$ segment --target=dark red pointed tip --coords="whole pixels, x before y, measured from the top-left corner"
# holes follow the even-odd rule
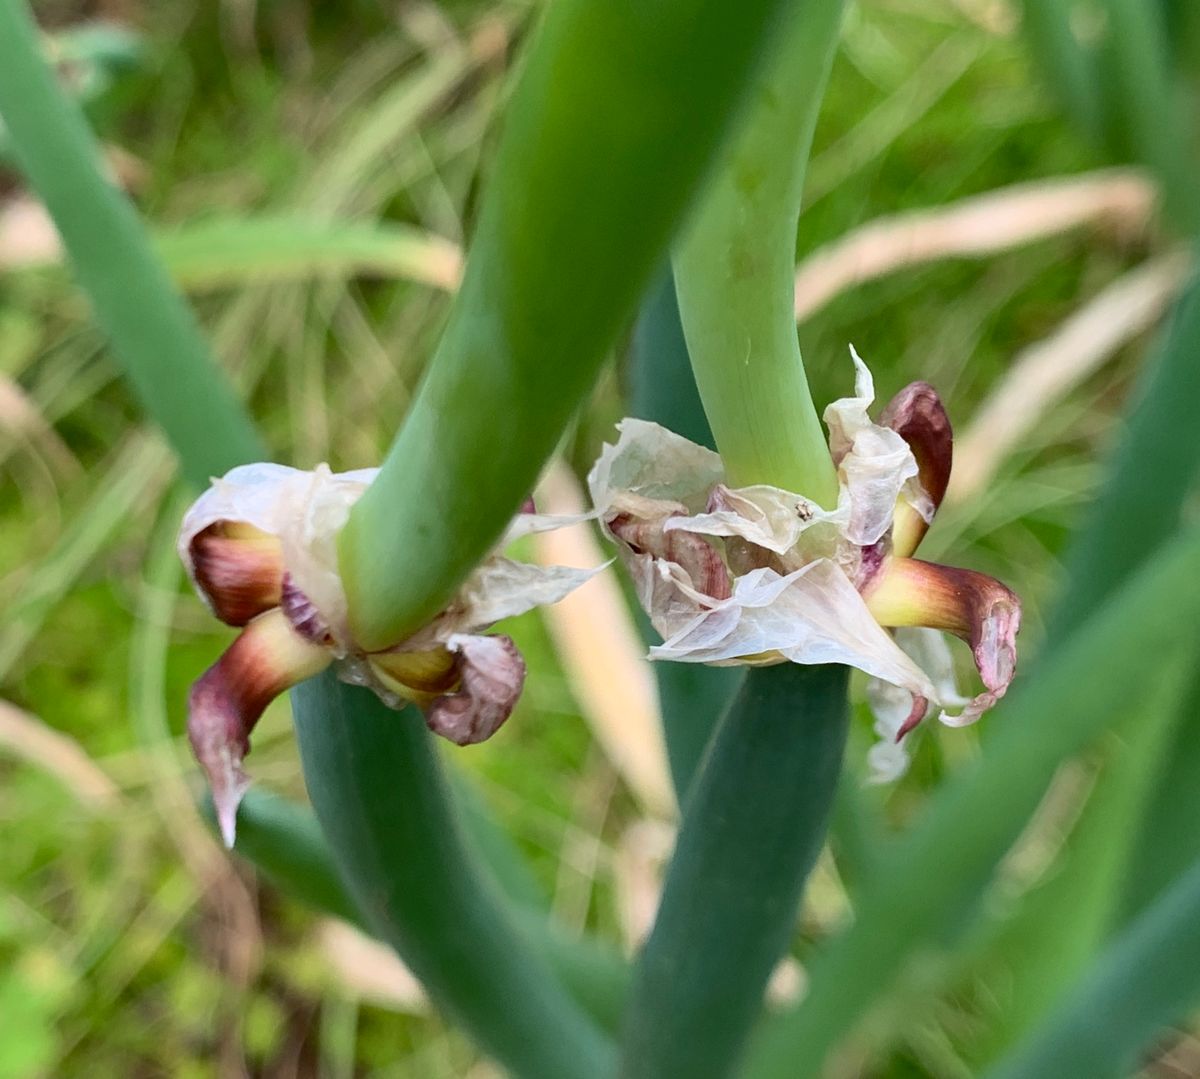
[[[922,722],[928,709],[929,703],[926,697],[913,693],[913,704],[909,715],[901,726],[896,735],[895,742],[899,743],[914,729]]]
[[[944,496],[951,474],[953,447],[953,431],[948,415],[935,388],[928,382],[916,381],[901,389],[886,406],[880,416],[880,424],[896,431],[911,448],[918,466],[921,485],[936,507]]]

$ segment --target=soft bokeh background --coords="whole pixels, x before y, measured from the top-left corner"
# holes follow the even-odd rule
[[[54,251],[54,236],[6,164],[0,182],[0,1075],[455,1076],[488,1074],[464,1039],[430,1014],[394,959],[337,924],[313,915],[218,849],[194,804],[200,785],[181,738],[187,687],[229,639],[183,587],[172,536],[183,505],[163,441],[144,424]],[[376,464],[397,425],[440,327],[509,83],[511,64],[538,11],[530,2],[115,2],[35,4],[65,78],[87,102],[118,175],[161,236],[164,250],[282,461],[339,468]],[[799,238],[801,339],[819,404],[850,389],[849,341],[872,363],[882,399],[918,376],[938,385],[959,431],[959,484],[929,540],[929,552],[999,575],[1026,600],[1025,648],[1036,648],[1065,538],[1088,497],[1151,332],[1181,278],[1181,260],[1156,228],[1151,189],[1136,173],[1108,171],[1052,106],[1004,0],[862,0],[851,11],[820,124]],[[583,656],[570,650],[587,608],[555,623],[531,614],[511,627],[531,665],[527,696],[500,738],[452,759],[476,781],[488,808],[517,836],[561,919],[629,943],[655,890],[655,866],[671,839],[654,794],[657,749],[649,710],[635,712],[618,754]],[[972,1073],[963,1049],[988,978],[934,1001],[917,996],[885,1022],[866,1074],[957,1078]],[[943,772],[974,752],[979,732],[923,731],[913,771],[894,790],[861,789],[870,722],[860,705],[846,783],[899,825]],[[565,449],[550,500],[563,500],[622,412],[619,368],[614,363]],[[261,722],[250,764],[260,785],[304,797],[284,700]],[[1065,775],[1010,877],[1024,887],[1053,864],[1055,833],[1080,797],[1081,777]],[[807,901],[805,931],[816,936],[846,913],[839,878],[825,862]],[[1186,1039],[1155,1074],[1200,1074]],[[776,981],[781,994],[801,991],[803,968],[787,967]]]

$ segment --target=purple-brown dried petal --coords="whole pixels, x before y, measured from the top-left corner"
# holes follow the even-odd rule
[[[936,510],[944,496],[950,479],[953,449],[953,433],[949,418],[935,389],[927,382],[919,381],[910,384],[898,392],[887,405],[880,416],[880,424],[896,431],[909,446],[917,463],[919,482]],[[897,505],[892,531],[893,549],[898,555],[909,556],[915,551],[929,525],[919,512],[905,501]]]
[[[913,693],[910,713],[898,730],[895,737],[897,743],[901,742],[904,738],[908,734],[920,724],[929,710],[929,702],[927,698],[916,693]]]
[[[237,806],[249,783],[241,764],[249,749],[249,735],[268,704],[285,689],[323,670],[331,661],[330,652],[299,637],[281,611],[271,610],[248,624],[216,663],[194,683],[189,696],[188,737],[196,757],[209,779],[221,832],[227,846],[233,846]]]
[[[696,590],[718,600],[728,599],[733,592],[730,571],[715,548],[697,534],[679,530],[664,531],[663,522],[640,520],[628,514],[617,514],[606,521],[609,531],[635,554],[649,554],[655,558],[675,563],[685,570]]]
[[[976,666],[987,692],[979,696],[963,713],[964,721],[970,722],[1003,696],[1016,672],[1016,639],[1021,623],[1021,600],[998,580],[982,573],[913,559],[892,557],[887,560],[862,592],[868,608],[881,626],[922,626],[949,631],[969,643]]]
[[[457,692],[437,697],[426,710],[426,723],[432,731],[459,745],[473,744],[486,740],[508,719],[517,703],[525,680],[526,666],[514,642],[508,636],[485,636],[465,635],[452,637],[447,645],[455,654],[460,686]]]
[[[306,640],[315,644],[327,646],[333,643],[333,638],[328,624],[308,596],[297,587],[290,573],[285,572],[279,606],[297,633]]]
[[[235,522],[222,521],[209,526],[192,539],[189,549],[196,583],[217,617],[228,625],[242,626],[261,613],[280,603],[284,572],[281,546],[277,538],[250,526]]]

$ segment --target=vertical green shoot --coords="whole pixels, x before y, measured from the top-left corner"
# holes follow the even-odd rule
[[[131,204],[103,174],[101,154],[78,107],[67,98],[41,54],[35,25],[21,0],[0,0],[0,112],[21,168],[51,214],[98,321],[112,343],[114,353],[144,407],[166,433],[179,456],[185,477],[196,487],[241,462],[264,458],[265,449],[227,379],[218,369],[187,305],[175,290]]]
[[[655,2],[564,0],[551,6],[505,116],[505,129],[486,191],[463,283],[437,354],[377,480],[355,508],[340,541],[341,561],[356,637],[366,649],[390,646],[415,630],[446,603],[459,583],[498,538],[536,478],[656,270],[773,34],[785,0],[749,0],[733,6],[716,0],[660,0]]]
[[[809,148],[841,21],[842,0],[816,0],[797,7],[769,68],[754,85],[748,122],[728,151],[675,255],[677,288],[685,333],[702,401],[733,486],[765,483],[801,493],[828,507],[837,502],[837,483],[822,427],[810,395],[796,333],[793,292],[796,233]]]

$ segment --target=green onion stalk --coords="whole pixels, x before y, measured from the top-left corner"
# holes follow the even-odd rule
[[[716,732],[684,806],[684,816],[656,922],[638,963],[622,1046],[622,1076],[631,1079],[676,1075],[716,1079],[733,1074],[761,1007],[765,984],[791,939],[804,884],[824,842],[843,756],[847,728],[846,669],[840,665],[753,667]],[[700,395],[731,486],[763,483],[802,493],[822,506],[834,506],[839,491],[836,473],[806,379],[792,310],[795,240],[805,169],[816,117],[838,38],[843,7],[841,0],[816,0],[794,6],[769,67],[755,85],[744,126],[728,149],[674,258],[680,313]]]

